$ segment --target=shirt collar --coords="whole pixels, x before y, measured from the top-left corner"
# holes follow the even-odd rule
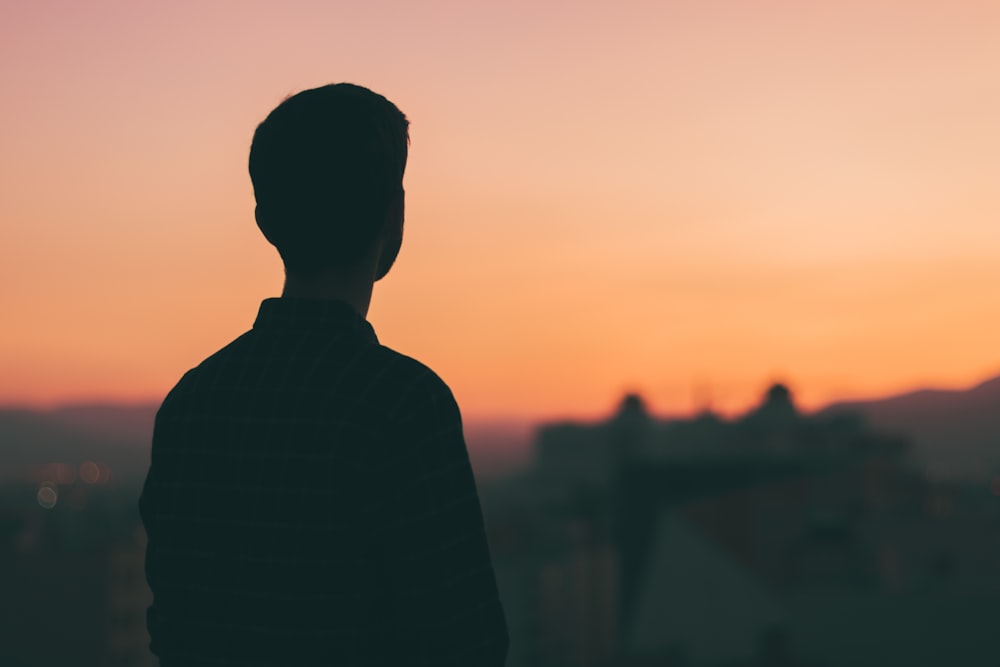
[[[282,297],[265,299],[261,303],[254,324],[254,329],[328,330],[358,334],[374,343],[378,343],[374,329],[352,306],[342,301]]]

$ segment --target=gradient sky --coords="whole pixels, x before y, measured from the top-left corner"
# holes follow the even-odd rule
[[[369,317],[383,343],[425,361],[450,383],[468,418],[601,415],[627,390],[640,390],[657,413],[681,413],[706,400],[725,412],[746,408],[775,379],[786,380],[806,407],[843,397],[874,396],[925,385],[964,387],[1000,370],[1000,3],[990,1],[690,2],[358,2],[32,1],[0,7],[0,309],[0,402],[40,405],[71,401],[160,399],[184,371],[249,327],[260,299],[281,293],[281,261],[256,230],[245,157],[254,126],[288,93],[334,81],[353,81],[387,95],[412,119],[405,244],[397,266],[376,289]]]

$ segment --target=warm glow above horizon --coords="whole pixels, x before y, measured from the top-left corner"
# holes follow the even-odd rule
[[[0,26],[4,104],[0,112],[0,307],[0,403],[158,399],[186,370],[251,326],[259,300],[281,292],[280,260],[255,229],[246,158],[253,127],[288,93],[338,80],[366,85],[393,100],[412,119],[405,244],[397,266],[375,290],[369,318],[383,343],[430,364],[452,387],[468,418],[598,416],[612,409],[624,391],[639,391],[659,413],[683,413],[707,401],[728,413],[754,404],[771,380],[785,380],[805,408],[842,398],[882,395],[923,386],[963,387],[1000,372],[1000,3],[854,0],[837,3],[760,2],[480,3],[457,2],[279,3],[134,3],[102,0],[79,4],[44,1],[5,8]]]

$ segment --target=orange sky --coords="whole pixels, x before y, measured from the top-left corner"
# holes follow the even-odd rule
[[[784,378],[807,408],[836,398],[878,395],[923,385],[966,386],[1000,371],[1000,15],[1000,3],[855,0],[825,3],[749,0],[682,2],[199,2],[42,1],[0,8],[0,280],[0,402],[47,404],[71,399],[159,399],[185,370],[250,326],[259,300],[281,292],[280,262],[253,225],[246,155],[253,128],[287,93],[337,80],[365,84],[395,101],[412,120],[406,242],[396,269],[377,286],[369,318],[384,343],[427,362],[451,384],[468,418],[596,415],[609,411],[625,389],[640,390],[658,413],[686,412],[700,393],[726,412],[749,406],[772,379]]]

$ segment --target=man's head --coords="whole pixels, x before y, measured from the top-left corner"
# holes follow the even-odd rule
[[[256,221],[267,239],[278,249],[289,275],[308,278],[328,270],[349,270],[378,252],[376,281],[386,274],[394,261],[402,239],[403,215],[403,178],[408,152],[408,120],[391,101],[363,87],[342,83],[303,91],[282,101],[256,129],[250,151],[249,169],[257,203]]]

